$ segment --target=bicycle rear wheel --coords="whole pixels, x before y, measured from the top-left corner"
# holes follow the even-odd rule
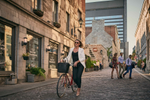
[[[59,79],[57,83],[57,88],[56,89],[58,97],[60,98],[64,96],[67,86],[67,81],[66,74],[62,74]]]
[[[71,86],[73,92],[76,92],[78,87],[74,81],[73,82]]]

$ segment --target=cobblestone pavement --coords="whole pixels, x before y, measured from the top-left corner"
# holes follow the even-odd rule
[[[6,97],[1,97],[0,100],[150,100],[150,81],[146,79],[139,74],[135,71],[133,69],[133,79],[128,79],[128,74],[127,74],[125,79],[117,79],[116,73],[114,70],[114,79],[110,79],[110,75],[111,69],[109,68],[105,69],[101,70],[103,71],[97,71],[85,73],[82,78],[82,86],[81,95],[78,97],[75,96],[75,93],[72,92],[71,88],[68,89],[65,96],[61,98],[58,98],[56,94],[56,84],[49,85],[26,91],[21,92],[16,94],[10,95]]]

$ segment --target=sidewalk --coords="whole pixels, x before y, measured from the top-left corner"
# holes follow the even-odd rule
[[[57,83],[58,79],[56,77],[55,79],[51,79],[44,81],[41,82],[27,83],[28,82],[14,85],[0,85],[0,97],[14,94],[20,92],[32,89],[43,86],[52,84]]]
[[[135,71],[150,81],[150,73],[147,73],[142,70],[138,68],[134,68]]]

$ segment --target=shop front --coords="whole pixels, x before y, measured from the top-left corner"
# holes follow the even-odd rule
[[[15,37],[14,28],[13,26],[9,26],[9,24],[7,24],[0,22],[0,84],[4,84],[4,83],[6,79],[6,78],[10,77],[10,74],[15,72]]]

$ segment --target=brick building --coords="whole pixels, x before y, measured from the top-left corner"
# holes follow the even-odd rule
[[[4,84],[5,78],[9,77],[10,73],[15,73],[18,83],[25,81],[26,77],[26,68],[31,66],[36,67],[43,67],[46,71],[46,78],[57,77],[58,73],[57,72],[57,63],[60,59],[60,55],[63,49],[66,56],[70,48],[74,46],[74,42],[75,38],[79,38],[85,45],[85,0],[0,0],[0,84]],[[24,60],[22,55],[28,52],[30,53],[29,60]],[[83,20],[82,28],[80,28],[79,19],[82,18]],[[47,48],[50,46],[52,52],[47,52]],[[25,43],[27,37],[27,45],[22,45],[23,40]],[[8,65],[6,68],[4,65],[6,61]],[[59,28],[59,24],[62,26]]]

